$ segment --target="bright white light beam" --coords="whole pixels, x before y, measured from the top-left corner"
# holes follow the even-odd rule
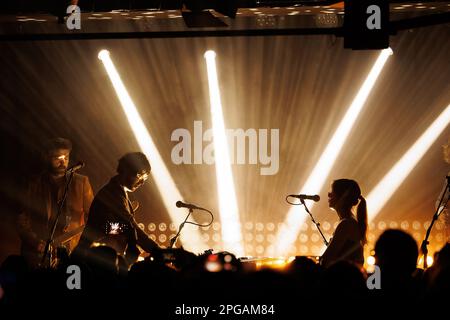
[[[381,52],[367,77],[339,125],[307,180],[301,189],[299,193],[304,193],[315,194],[320,192],[355,122],[364,106],[368,96],[371,91],[389,56],[393,54],[391,47],[381,51]],[[290,246],[294,243],[301,226],[307,216],[303,211],[299,213],[300,207],[292,206],[289,210],[283,226],[278,232],[275,250],[275,255],[282,256],[287,254]],[[267,254],[272,255],[272,251]]]
[[[224,249],[229,251],[238,256],[243,256],[242,236],[240,224],[238,208],[236,196],[230,161],[229,147],[226,135],[219,87],[215,60],[216,54],[213,50],[207,50],[204,55],[206,61],[209,87],[210,103],[211,112],[213,127],[213,137],[215,160],[215,164],[219,202],[219,210],[221,219],[222,233],[222,238]]]
[[[142,120],[136,107],[122,81],[110,57],[109,51],[105,50],[101,50],[97,57],[102,61],[119,99],[130,126],[142,151],[148,158],[153,168],[152,173],[154,179],[171,219],[177,226],[183,222],[185,216],[179,210],[175,205],[176,201],[183,199],[160,155],[152,138]],[[193,229],[181,233],[180,238],[185,249],[195,252],[199,252],[204,251],[207,246],[201,241],[199,230]]]
[[[418,163],[433,144],[446,128],[450,122],[450,104],[446,108],[435,120],[411,147],[374,188],[367,197],[368,215],[369,221],[373,220],[381,210]]]

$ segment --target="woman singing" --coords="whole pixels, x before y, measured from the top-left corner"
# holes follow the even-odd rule
[[[327,267],[336,261],[343,260],[354,262],[362,266],[364,261],[363,247],[366,241],[367,223],[367,212],[366,201],[361,195],[361,189],[356,181],[347,179],[340,179],[334,181],[331,186],[331,190],[328,194],[329,207],[335,210],[340,220],[338,225],[330,242],[320,261],[323,266]],[[355,217],[352,211],[353,206],[357,206]]]

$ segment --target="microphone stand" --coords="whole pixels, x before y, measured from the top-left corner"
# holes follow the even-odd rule
[[[427,246],[429,243],[428,239],[430,235],[433,226],[435,222],[438,218],[441,213],[445,210],[450,197],[450,193],[447,197],[447,199],[441,211],[442,212],[439,212],[445,196],[450,187],[450,176],[446,176],[447,182],[445,189],[444,189],[442,194],[438,205],[434,214],[431,222],[429,227],[428,227],[425,238],[422,243],[421,246],[421,250],[424,256],[423,259],[423,266],[425,270],[428,266],[427,260],[428,250]]]
[[[193,209],[191,208],[189,208],[189,210],[188,214],[183,222],[180,224],[179,229],[176,235],[170,240],[169,249],[173,247],[173,246],[177,240],[181,232],[181,231],[186,223],[189,217],[193,212]]]
[[[323,239],[324,244],[327,246],[329,245],[329,244],[325,237],[320,228],[320,223],[316,222],[313,216],[309,210],[304,200],[305,199],[300,199],[301,202],[305,208],[306,212],[310,215],[312,221],[316,226],[319,232]]]
[[[46,243],[44,251],[40,264],[40,266],[44,266],[45,261],[49,253],[50,245],[52,244],[57,225],[59,219],[62,213],[62,211],[65,201],[67,197],[68,190],[74,174],[74,170],[70,170],[70,174],[65,186],[63,196],[59,204],[57,214],[54,221],[50,232],[49,237]],[[51,255],[49,258],[49,266],[51,266]]]

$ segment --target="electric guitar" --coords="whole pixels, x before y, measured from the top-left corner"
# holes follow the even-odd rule
[[[60,259],[60,255],[58,252],[58,248],[65,247],[66,243],[73,239],[75,237],[82,233],[85,227],[86,226],[82,225],[57,237],[56,236],[50,244],[48,251],[47,256],[44,263],[39,265],[42,267],[48,267],[55,268],[58,264]]]

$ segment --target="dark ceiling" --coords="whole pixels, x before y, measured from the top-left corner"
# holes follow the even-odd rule
[[[161,1],[147,1],[148,9],[138,8],[129,4],[117,5],[115,10],[101,11],[92,4],[101,1],[79,1],[81,13],[81,30],[68,30],[64,19],[59,22],[55,14],[49,14],[47,8],[27,10],[27,0],[13,12],[2,9],[0,16],[0,40],[33,40],[80,39],[157,38],[204,36],[225,36],[311,34],[331,34],[342,35],[344,11],[344,2],[333,1],[237,1],[238,7],[236,18],[230,18],[210,8],[202,12],[211,16],[213,24],[204,24],[209,27],[193,28],[186,25],[183,13],[189,12],[185,6],[183,10],[178,9],[181,0],[161,8]],[[390,33],[394,34],[400,30],[442,23],[450,21],[450,1],[421,2],[417,1],[396,1],[390,3]],[[214,20],[219,22],[219,26],[215,25]]]

